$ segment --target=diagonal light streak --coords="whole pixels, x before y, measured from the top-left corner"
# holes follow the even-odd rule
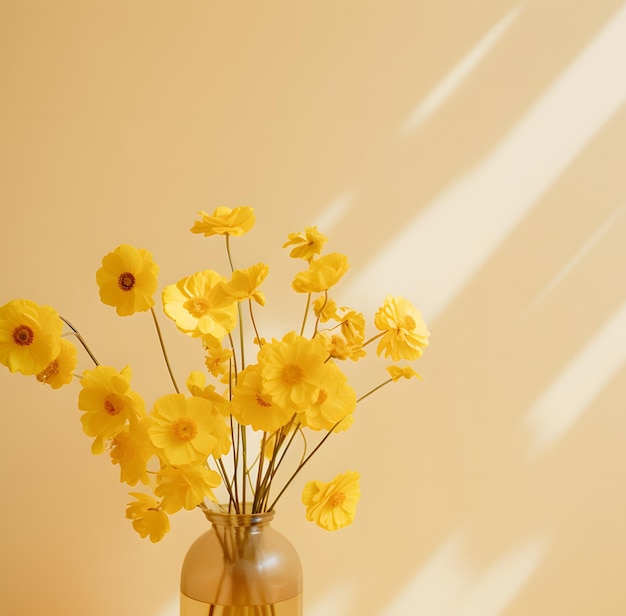
[[[534,311],[543,301],[567,276],[582,260],[604,236],[624,212],[626,212],[626,204],[611,213],[608,218],[584,244],[568,262],[546,286],[542,290],[535,298],[528,308],[528,312]]]
[[[626,10],[624,6],[615,16],[553,83],[545,93],[484,160],[439,195],[400,232],[387,243],[386,248],[355,276],[347,280],[344,289],[353,302],[358,301],[365,309],[374,310],[379,298],[371,298],[371,280],[383,279],[394,294],[416,297],[428,321],[432,321],[458,295],[474,274],[490,257],[525,215],[626,100]]]
[[[532,437],[531,454],[538,455],[544,452],[564,435],[584,412],[587,407],[626,362],[626,301],[611,317],[600,330],[566,366],[558,376],[530,408],[525,424]]]
[[[417,127],[425,122],[462,84],[476,67],[496,44],[521,13],[522,5],[518,5],[511,10],[483,36],[477,44],[462,59],[433,89],[414,110],[401,128],[400,135],[405,136],[414,131]]]

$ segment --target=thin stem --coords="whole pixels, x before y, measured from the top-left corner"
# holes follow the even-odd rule
[[[300,334],[301,336],[304,335],[304,331],[307,320],[309,310],[311,301],[311,293],[309,293],[307,297],[307,301],[304,316]]]
[[[369,339],[369,340],[365,342],[360,346],[364,347],[381,337],[387,332],[383,331]]]
[[[150,309],[156,329],[161,348],[166,365],[171,379],[174,387],[177,393],[180,393],[179,389],[176,382],[168,357],[166,349],[161,332],[160,326],[159,326],[154,308],[152,306]]]
[[[96,366],[100,365],[92,352],[86,343],[86,342],[80,333],[68,320],[61,316],[60,315],[61,320],[72,330],[71,334],[77,338]]]
[[[249,306],[249,312],[251,321],[259,347],[262,346],[261,341],[254,317],[252,307],[252,300],[250,299],[248,300]]]
[[[363,400],[386,385],[392,382],[393,382],[393,378],[391,378],[377,386],[359,398],[357,399],[357,403],[361,402]]]

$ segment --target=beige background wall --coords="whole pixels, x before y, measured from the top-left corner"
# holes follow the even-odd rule
[[[258,226],[234,247],[239,264],[269,261],[267,325],[298,321],[303,307],[287,290],[294,268],[280,248],[288,233],[318,223],[330,238],[329,248],[347,253],[352,265],[339,300],[371,314],[386,293],[404,294],[421,308],[432,332],[431,346],[418,366],[425,382],[400,384],[359,407],[357,424],[323,451],[281,504],[276,526],[296,543],[306,571],[306,616],[623,616],[626,612],[626,106],[626,4],[616,0],[338,1],[288,2],[0,0],[0,304],[18,296],[53,305],[80,328],[104,364],[133,366],[135,385],[149,402],[168,389],[149,315],[121,319],[99,302],[94,277],[102,256],[123,241],[150,249],[160,265],[162,286],[205,266],[226,271],[220,244],[187,233],[199,209],[246,204],[257,208]],[[122,514],[128,497],[107,459],[91,457],[76,411],[77,383],[56,393],[1,370],[0,612],[9,615],[176,615],[178,572],[185,550],[206,525],[195,512],[174,515],[172,533],[156,547],[138,538]],[[306,522],[298,496],[305,480],[329,478],[349,467],[361,471],[363,496],[354,526],[331,536]],[[202,361],[195,349],[162,319],[180,381]],[[380,373],[369,367],[355,376],[354,387],[362,394]]]

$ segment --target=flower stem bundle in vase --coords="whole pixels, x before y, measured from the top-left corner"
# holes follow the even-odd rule
[[[356,404],[388,383],[419,376],[408,363],[419,358],[430,337],[419,312],[406,298],[387,296],[372,319],[376,332],[367,337],[365,316],[353,308],[336,306],[331,291],[349,269],[347,257],[337,252],[322,255],[326,239],[314,226],[289,235],[284,247],[305,265],[291,283],[292,290],[303,296],[304,316],[279,338],[264,339],[254,315],[266,305],[262,286],[270,267],[258,262],[240,270],[234,267],[231,240],[248,232],[256,222],[252,207],[219,208],[210,215],[202,212],[190,231],[206,236],[222,236],[225,240],[227,275],[204,268],[162,289],[163,312],[183,334],[197,340],[205,366],[187,376],[184,390],[178,385],[154,307],[158,268],[149,251],[122,244],[105,256],[96,274],[101,300],[123,317],[150,311],[170,380],[170,390],[156,398],[148,411],[143,397],[131,387],[131,368],[101,365],[78,330],[52,308],[26,300],[12,300],[0,308],[0,362],[9,368],[56,388],[70,383],[78,362],[73,337],[86,352],[94,367],[81,372],[78,402],[84,432],[93,439],[92,453],[107,454],[119,468],[121,481],[134,488],[125,514],[141,537],[159,542],[169,530],[169,517],[181,510],[199,509],[212,525],[190,548],[183,564],[181,578],[181,615],[292,616],[302,613],[302,573],[299,559],[291,543],[271,526],[278,502],[309,461],[331,437],[337,438],[353,424]],[[307,481],[301,493],[307,519],[330,532],[352,523],[360,495],[359,472],[347,469],[328,481]],[[386,377],[359,396],[341,369],[342,362],[361,362],[373,342],[377,355],[393,360]]]

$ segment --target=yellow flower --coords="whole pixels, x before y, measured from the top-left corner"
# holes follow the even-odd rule
[[[161,540],[170,529],[169,518],[154,498],[141,493],[131,492],[130,495],[136,498],[135,502],[128,503],[126,511],[126,518],[132,520],[132,525],[135,530],[143,538],[149,536],[151,542],[155,543]]]
[[[356,395],[353,389],[347,384],[347,378],[341,370],[332,362],[327,362],[324,367],[316,400],[299,415],[302,425],[314,430],[330,430],[341,420],[340,424],[335,428],[336,432],[347,429],[353,422],[352,414],[356,407]]]
[[[129,485],[133,486],[140,482],[146,485],[150,483],[147,468],[147,462],[156,453],[147,433],[145,420],[124,426],[123,430],[114,436],[110,442],[109,451],[112,464],[120,465],[120,481]]]
[[[212,489],[220,485],[221,479],[219,474],[203,465],[198,464],[181,468],[166,466],[157,473],[157,485],[154,491],[156,496],[161,498],[161,507],[167,514],[173,514],[182,509],[192,510],[207,498],[215,502],[216,500]]]
[[[205,459],[211,454],[218,444],[218,439],[214,433],[219,429],[217,424],[218,418],[213,413],[213,406],[208,400],[198,397],[185,398],[184,394],[169,394],[163,396],[156,401],[151,415],[148,430],[151,441],[162,453],[164,460],[168,463],[175,466],[196,463]]]
[[[12,373],[19,372],[25,375],[36,375],[45,369],[60,354],[60,338],[62,331],[63,323],[54,309],[48,306],[40,306],[31,300],[13,300],[0,307],[0,363],[6,366]]]
[[[316,341],[309,340],[290,331],[281,341],[274,340],[270,343],[265,344],[258,353],[258,361],[261,368],[262,388],[263,393],[269,395],[273,403],[282,409],[294,411],[303,409],[315,400],[318,392],[318,384],[327,355],[323,346]]]
[[[316,339],[320,339],[324,344],[326,350],[331,357],[341,360],[349,359],[356,361],[367,354],[361,344],[348,344],[347,339],[340,334],[329,334],[328,332],[322,331],[317,334]]]
[[[225,235],[240,236],[248,232],[253,226],[255,222],[254,209],[247,206],[241,206],[233,209],[226,207],[217,207],[211,216],[204,211],[200,211],[201,220],[194,222],[191,232],[197,234],[204,234],[205,237],[213,235]]]
[[[230,362],[233,357],[233,353],[232,349],[222,347],[221,341],[217,340],[211,336],[207,336],[203,338],[203,344],[207,354],[205,357],[205,364],[209,372],[218,379],[228,375],[230,368]]]
[[[375,316],[375,326],[384,333],[378,344],[377,351],[378,356],[384,351],[385,357],[391,357],[393,361],[418,359],[422,354],[423,350],[428,344],[428,338],[430,334],[423,321],[420,312],[407,300],[401,297],[388,296]]]
[[[394,382],[398,381],[401,378],[409,379],[415,377],[421,380],[423,378],[409,366],[402,367],[393,365],[386,368],[391,377]]]
[[[363,314],[345,307],[341,311],[347,311],[341,318],[341,331],[349,345],[360,345],[364,342],[365,326],[365,319]]]
[[[218,285],[226,280],[213,270],[206,270],[182,279],[174,285],[170,285],[164,288],[162,295],[165,314],[174,321],[179,330],[193,337],[200,337],[208,335],[220,340],[235,327],[237,320],[237,308],[232,299],[219,292]]]
[[[355,519],[357,503],[360,497],[359,472],[349,471],[339,475],[329,483],[325,483],[318,481],[310,481],[305,485],[302,495],[302,501],[306,508],[306,519],[312,521],[325,530],[333,531],[347,526]]]
[[[106,441],[118,435],[124,428],[126,422],[135,423],[145,415],[144,400],[135,392],[130,389],[131,369],[127,366],[120,373],[114,368],[107,366],[97,366],[93,369],[84,371],[83,376],[80,382],[82,387],[78,400],[78,408],[86,412],[80,417],[84,433],[95,438],[92,447],[92,453],[99,454],[104,452]]]
[[[149,310],[154,304],[153,296],[158,286],[158,266],[154,261],[151,253],[144,249],[138,249],[126,244],[122,244],[102,258],[102,267],[96,272],[96,280],[99,287],[100,300],[105,304],[115,307],[118,315],[123,316],[128,316],[135,313]]]
[[[248,367],[239,374],[233,395],[232,414],[241,425],[249,425],[255,430],[273,432],[288,423],[294,413],[288,407],[273,404],[271,396],[263,392],[260,366],[256,364]]]
[[[292,287],[296,292],[303,293],[317,293],[325,291],[338,283],[349,267],[346,256],[339,253],[331,253],[311,262],[308,270],[298,273],[292,283]]]
[[[313,260],[315,256],[320,254],[324,246],[327,241],[327,237],[320,233],[317,226],[307,226],[303,232],[297,233],[292,233],[288,235],[288,241],[281,247],[295,246],[290,253],[290,257],[303,259],[309,262]]]
[[[64,385],[69,384],[73,378],[73,372],[77,365],[77,350],[75,346],[65,338],[60,338],[60,350],[58,356],[42,371],[35,376],[39,382],[50,385],[54,389],[58,389]]]
[[[324,323],[330,320],[339,320],[339,317],[337,313],[337,306],[335,301],[321,294],[313,303],[314,314]]]
[[[244,270],[235,270],[232,274],[231,281],[223,283],[220,290],[234,301],[253,300],[262,306],[265,305],[265,296],[258,288],[266,277],[269,270],[269,266],[263,263],[259,263]]]

